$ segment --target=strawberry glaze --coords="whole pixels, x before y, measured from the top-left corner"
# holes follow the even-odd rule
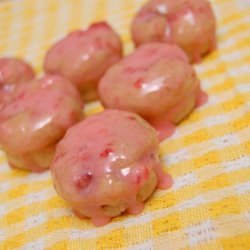
[[[136,112],[149,122],[158,132],[160,141],[171,135],[175,130],[175,125],[183,119],[197,106],[204,103],[207,99],[200,88],[200,83],[193,68],[189,63],[186,55],[181,49],[174,45],[154,43],[150,43],[141,46],[134,52],[109,69],[101,80],[98,88],[100,99],[105,108],[112,108]]]
[[[131,28],[132,36],[136,46],[138,46],[144,43],[155,42],[174,43],[181,47],[187,54],[191,62],[199,62],[203,55],[215,49],[216,45],[215,33],[216,31],[215,17],[212,9],[210,3],[206,0],[150,0],[143,6],[134,19]]]
[[[108,68],[119,60],[122,55],[122,45],[119,37],[111,27],[106,22],[94,23],[86,30],[79,30],[72,32],[54,45],[52,47],[47,53],[44,65],[45,72],[64,76],[77,86],[83,95],[84,99],[88,101],[96,98],[96,86],[99,80]]]
[[[130,214],[137,214],[142,212],[144,208],[143,201],[149,197],[156,187],[163,189],[169,188],[172,184],[172,179],[168,174],[164,173],[160,164],[158,156],[159,144],[156,133],[150,125],[136,114],[124,111],[112,110],[108,110],[88,118],[69,129],[64,138],[59,142],[51,169],[54,185],[59,195],[68,202],[77,216],[81,218],[90,217],[94,225],[101,226],[106,224],[114,217],[126,211]]]
[[[48,75],[38,80],[33,80],[22,85],[18,85],[2,105],[0,112],[0,146],[6,152],[9,163],[13,167],[39,172],[48,168],[51,162],[54,152],[55,144],[64,134],[68,128],[80,120],[82,116],[82,109],[83,105],[80,96],[74,86],[69,82],[61,77]]]

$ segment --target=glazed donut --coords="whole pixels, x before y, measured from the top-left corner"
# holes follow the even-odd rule
[[[30,170],[35,172],[39,172],[49,168],[55,149],[55,145],[63,136],[67,129],[77,122],[82,118],[82,102],[81,97],[76,89],[71,83],[59,76],[51,76],[47,75],[39,80],[32,80],[24,84],[17,85],[10,97],[4,104],[0,112],[0,146],[6,153],[9,165],[15,168]]]
[[[64,76],[77,86],[83,95],[85,101],[89,101],[96,98],[96,86],[99,80],[108,68],[122,57],[122,45],[119,37],[107,22],[99,22],[91,25],[88,30],[83,31],[79,30],[71,33],[67,36],[58,42],[48,51],[45,59],[44,68],[45,72],[52,74],[56,74]]]
[[[115,110],[107,110],[103,112],[87,118],[69,129],[64,137],[57,146],[55,156],[51,167],[53,183],[58,194],[69,203],[76,215],[81,218],[90,217],[94,225],[99,226],[107,224],[113,217],[117,216],[126,211],[130,214],[137,214],[143,211],[144,206],[143,202],[152,194],[156,187],[163,189],[169,188],[172,184],[172,178],[162,170],[158,155],[159,144],[155,130],[145,121],[137,115],[131,112]]]
[[[215,49],[216,45],[216,40],[215,36],[216,28],[215,17],[210,4],[207,0],[151,0],[143,6],[134,19],[131,28],[132,35],[135,45],[138,46],[144,43],[153,42],[159,42],[174,43],[181,47],[187,54],[191,62],[199,62],[202,56]]]
[[[109,69],[101,80],[99,86],[99,93],[100,99],[104,107],[114,109],[128,110],[139,114],[158,130],[161,140],[172,134],[174,130],[174,124],[178,123],[190,113],[196,105],[200,105],[201,97],[206,100],[206,97],[200,89],[200,84],[193,68],[189,63],[186,55],[181,49],[174,45],[159,43],[153,43],[140,46],[137,50],[114,65]]]

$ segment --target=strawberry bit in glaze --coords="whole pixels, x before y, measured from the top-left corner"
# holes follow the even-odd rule
[[[135,87],[137,88],[141,88],[143,84],[143,79],[138,79],[134,84]]]
[[[110,148],[108,148],[104,150],[100,155],[100,156],[106,158],[104,157],[108,157],[109,154],[113,152],[114,151]]]
[[[74,181],[76,185],[78,188],[82,188],[82,189],[87,187],[89,185],[92,178],[92,174],[89,172],[85,174],[80,176],[76,176],[74,179]]]
[[[201,90],[199,81],[193,68],[190,64],[186,55],[181,49],[174,45],[155,43],[142,45],[135,51],[110,68],[101,80],[98,89],[101,101],[104,107],[131,111],[137,113],[149,122],[158,132],[160,141],[172,135],[175,130],[175,125],[188,116],[193,109],[199,105],[204,104],[207,100],[206,94]],[[133,74],[127,72],[128,67]]]
[[[142,212],[144,208],[144,202],[152,193],[156,187],[164,189],[169,188],[172,184],[172,178],[162,170],[158,157],[159,144],[155,130],[145,121],[137,115],[129,112],[116,110],[105,110],[104,112],[91,116],[74,126],[70,128],[64,138],[58,144],[55,156],[56,161],[53,162],[51,168],[54,185],[58,194],[70,204],[75,214],[80,218],[90,217],[94,225],[98,226],[102,226],[110,222],[112,217],[118,216],[124,212],[131,214],[137,214]],[[93,156],[87,161],[83,160],[79,155],[79,148],[83,154],[87,153]],[[104,136],[96,136],[97,132],[101,128],[109,132]],[[57,155],[61,156],[61,150],[68,153],[61,158],[57,159]],[[135,118],[132,123],[129,117]]]

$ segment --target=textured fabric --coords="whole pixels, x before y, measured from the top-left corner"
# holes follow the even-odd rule
[[[89,220],[80,220],[74,216],[64,201],[57,196],[53,188],[50,173],[35,174],[9,169],[4,154],[0,154],[0,249],[90,249],[131,249],[135,250],[162,249],[166,250],[179,249],[250,249],[250,115],[249,109],[250,91],[250,0],[213,0],[212,4],[217,18],[218,30],[218,50],[206,57],[201,64],[195,66],[202,83],[202,87],[209,93],[209,100],[206,105],[196,110],[183,122],[179,125],[175,134],[161,144],[161,155],[165,169],[174,177],[175,185],[167,191],[157,191],[146,204],[145,212],[138,216],[121,216],[102,228],[94,228]],[[133,48],[129,32],[129,25],[134,14],[144,0],[22,0],[0,2],[0,56],[20,56],[33,63],[37,72],[41,73],[44,54],[50,45],[71,30],[87,27],[92,21],[107,19],[122,36],[125,46],[126,53],[131,52]],[[96,102],[86,106],[85,112],[89,115],[101,110],[100,104]]]

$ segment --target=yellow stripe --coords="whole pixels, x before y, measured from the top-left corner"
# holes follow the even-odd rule
[[[235,11],[229,15],[228,15],[225,17],[222,16],[218,21],[220,27],[224,26],[224,27],[229,24],[234,22],[236,20],[240,20],[244,18],[245,16],[249,15],[249,11],[247,10],[239,12]]]
[[[234,36],[239,33],[249,32],[250,30],[250,24],[248,23],[244,23],[240,24],[235,27],[234,27],[231,29],[225,34],[219,36],[219,40],[222,41],[232,38]]]
[[[248,219],[246,215],[250,208],[250,204],[248,156],[250,151],[249,139],[249,107],[250,94],[248,87],[250,77],[249,64],[249,40],[248,36],[250,25],[246,22],[250,14],[250,8],[236,0],[210,0],[216,12],[218,28],[218,49],[206,57],[201,64],[195,66],[203,87],[209,94],[210,101],[204,106],[196,110],[184,121],[179,125],[175,134],[161,144],[161,155],[166,168],[173,176],[176,183],[172,189],[165,191],[157,191],[147,203],[144,213],[140,216],[121,216],[103,228],[94,228],[89,220],[80,220],[74,217],[67,204],[57,196],[52,187],[51,177],[47,174],[40,178],[25,172],[13,170],[0,166],[0,202],[0,248],[5,250],[23,247],[49,249],[127,249],[133,246],[138,249],[160,248],[173,249],[234,249],[239,248],[246,249],[249,244]],[[109,20],[114,28],[121,34],[126,54],[134,50],[129,28],[135,13],[146,0],[129,1],[77,0],[73,1],[61,0],[25,0],[0,3],[0,54],[23,56],[33,63],[37,72],[42,73],[43,58],[48,48],[56,41],[72,30],[87,27],[94,20]],[[85,107],[84,113],[88,116],[103,110],[100,103],[96,102]],[[211,231],[204,234],[208,226],[198,230],[198,236],[188,235],[205,222],[212,225]],[[0,155],[0,165],[5,164],[6,160],[4,155]],[[30,195],[40,195],[36,201],[30,199]],[[202,239],[214,234],[215,239]]]
[[[13,188],[2,194],[0,192],[0,199],[2,203],[12,201],[10,200],[15,199],[29,193],[33,192],[37,192],[42,190],[47,186],[51,186],[51,180],[49,179],[50,180],[31,182],[31,181],[27,184],[22,184],[14,188]]]
[[[175,164],[171,164],[171,169],[168,171],[174,176],[179,176],[184,175],[202,167],[206,165],[218,163],[222,162],[223,158],[223,155],[226,154],[227,156],[227,161],[234,160],[242,156],[243,155],[248,155],[249,153],[249,143],[245,142],[245,143],[238,144],[227,147],[225,149],[221,150],[213,150],[206,153],[198,157],[188,160],[184,162],[180,162]]]
[[[198,143],[205,143],[209,140],[210,140],[229,134],[232,130],[232,128],[243,129],[248,127],[249,125],[250,119],[247,120],[245,117],[249,117],[250,115],[250,111],[240,118],[241,119],[234,120],[227,126],[224,125],[226,124],[221,124],[206,128],[201,129],[190,134],[180,138],[174,139],[169,138],[164,144],[165,145],[161,147],[162,149],[162,154],[167,154],[175,152],[179,150],[181,145],[181,148],[183,148],[194,145]]]

